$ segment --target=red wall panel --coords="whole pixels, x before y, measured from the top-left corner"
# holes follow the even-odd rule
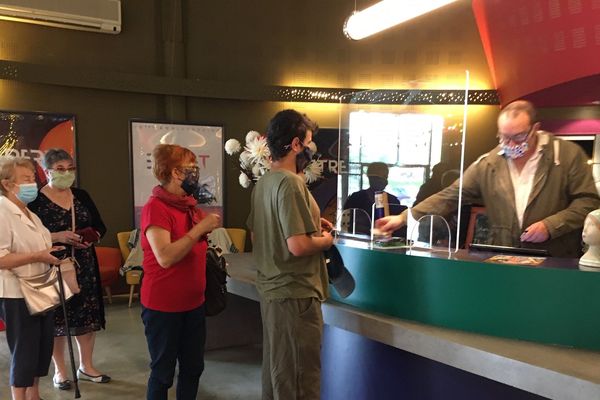
[[[587,104],[600,99],[600,79],[594,79],[595,75],[600,75],[600,0],[472,0],[472,6],[492,74],[503,105],[513,100],[535,94],[538,100],[550,104],[570,105]],[[571,87],[570,83],[587,77],[586,81],[597,85],[597,98],[590,98],[589,92],[586,96],[578,95],[582,87]],[[545,97],[544,93],[547,88],[554,88]],[[591,89],[587,83],[584,88]]]

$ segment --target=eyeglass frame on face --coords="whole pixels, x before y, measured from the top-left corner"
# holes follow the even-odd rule
[[[66,173],[67,172],[76,172],[77,168],[78,167],[72,166],[74,167],[64,168],[48,168],[48,171],[56,171],[62,174]]]
[[[499,132],[498,132],[496,136],[500,144],[507,144],[508,142],[512,142],[516,144],[521,144],[527,141],[535,125],[536,124],[534,124],[529,127],[527,131],[524,131],[511,136],[507,138],[507,137]]]
[[[176,167],[177,170],[185,174],[186,171],[189,170],[193,170],[199,176],[200,168],[198,165],[194,164],[188,164],[186,165],[182,165],[178,167]]]

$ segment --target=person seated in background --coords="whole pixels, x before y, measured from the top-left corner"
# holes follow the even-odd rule
[[[431,177],[427,180],[421,186],[414,202],[413,207],[432,195],[451,185],[460,176],[460,172],[456,169],[451,169],[450,163],[440,162],[433,167]],[[430,242],[434,245],[448,245],[448,234],[446,224],[439,218],[433,218],[433,228],[432,230],[432,220],[428,217],[420,220],[418,240],[422,242]],[[450,229],[450,235],[454,235],[456,230],[457,220],[457,213],[454,212],[449,215],[440,216],[445,219]]]
[[[385,191],[384,190],[388,184],[389,168],[384,162],[372,162],[367,169],[367,175],[369,182],[369,188],[361,190],[351,194],[347,199],[343,208],[346,210],[355,208],[364,210],[371,220],[372,218],[372,207],[375,201],[375,192]],[[390,214],[395,215],[399,214],[408,207],[401,205],[397,197],[391,194],[386,191]],[[359,233],[370,234],[371,225],[367,225],[367,219],[357,217],[355,228],[355,233]],[[394,236],[406,237],[406,227],[394,232]]]

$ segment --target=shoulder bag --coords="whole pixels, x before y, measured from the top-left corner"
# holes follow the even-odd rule
[[[62,277],[64,282],[68,287],[72,294],[76,294],[80,293],[80,288],[77,279],[77,272],[76,265],[79,266],[76,260],[75,255],[75,248],[72,244],[71,249],[71,257],[68,257],[61,261],[61,269]],[[76,225],[75,224],[75,207],[74,202],[72,199],[71,212],[72,231],[75,232]]]
[[[227,264],[224,258],[212,247],[207,247],[206,268],[206,279],[205,302],[205,312],[207,316],[213,316],[218,314],[226,308],[227,302],[227,277],[228,275],[226,267]]]
[[[20,287],[30,315],[36,315],[43,314],[54,309],[60,305],[61,301],[59,293],[60,289],[60,285],[58,275],[58,269],[61,266],[51,266],[46,272],[29,277],[17,276],[20,284]],[[71,298],[73,294],[63,279],[64,295],[65,301]]]

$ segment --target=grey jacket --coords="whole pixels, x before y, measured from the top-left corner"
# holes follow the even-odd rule
[[[587,158],[582,149],[573,143],[555,138],[550,134],[539,131],[549,136],[548,144],[542,145],[542,151],[528,203],[523,216],[523,228],[542,220],[549,231],[550,239],[542,243],[521,243],[519,238],[522,232],[515,209],[514,191],[506,159],[500,154],[500,146],[482,156],[465,171],[463,181],[463,200],[464,204],[481,203],[485,205],[490,224],[489,244],[520,247],[540,248],[547,249],[554,257],[578,257],[582,254],[581,233],[584,221],[588,213],[600,207],[600,199],[593,180],[591,168],[586,162]],[[458,180],[450,186],[425,200],[412,209],[412,214],[417,219],[427,214],[447,215],[457,208],[459,185]]]

